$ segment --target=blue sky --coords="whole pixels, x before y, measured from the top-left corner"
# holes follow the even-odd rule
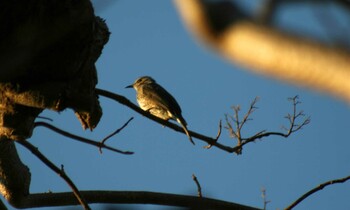
[[[111,32],[111,37],[97,63],[99,82],[98,87],[123,95],[136,103],[135,90],[123,88],[132,83],[139,76],[148,75],[153,77],[175,97],[181,106],[190,130],[215,137],[219,120],[224,118],[225,113],[232,114],[231,105],[241,105],[243,112],[256,96],[260,97],[259,108],[252,116],[254,120],[249,122],[243,130],[243,135],[248,136],[264,129],[280,131],[282,125],[288,125],[284,116],[293,109],[287,98],[298,95],[301,101],[300,108],[311,117],[311,123],[287,139],[276,137],[270,137],[245,146],[241,157],[214,148],[207,150],[202,148],[205,144],[195,139],[196,146],[191,145],[185,135],[173,131],[143,117],[125,107],[105,98],[100,99],[104,114],[99,126],[92,132],[83,130],[70,109],[59,114],[51,111],[46,111],[41,115],[54,119],[53,124],[62,129],[93,139],[99,140],[121,126],[131,117],[136,117],[126,129],[109,141],[110,145],[120,149],[134,151],[135,155],[127,156],[105,151],[101,155],[96,148],[75,142],[43,128],[37,128],[30,141],[35,145],[57,165],[64,164],[66,172],[81,190],[134,190],[196,195],[196,187],[191,177],[194,172],[202,185],[203,196],[205,196],[262,208],[261,188],[267,189],[268,209],[283,209],[308,190],[325,181],[350,175],[349,160],[350,156],[349,152],[350,140],[348,134],[349,105],[330,96],[297,87],[259,75],[253,74],[239,66],[229,63],[206,47],[197,42],[184,27],[171,1],[156,0],[150,1],[123,1],[107,4],[97,4],[97,14],[105,19]],[[318,21],[314,11],[325,11],[334,15],[342,27],[349,23],[350,18],[334,6],[318,10],[306,5],[283,7],[278,16],[277,25],[287,30],[328,41],[330,34],[325,33]],[[24,163],[30,167],[32,175],[31,192],[53,192],[70,191],[67,185],[54,173],[47,168],[35,157],[18,145],[17,147]],[[295,209],[316,209],[321,210],[350,208],[348,200],[350,194],[349,183],[331,186],[312,196],[299,205]],[[229,138],[228,132],[224,129],[220,139],[222,143],[234,145],[234,140]],[[250,10],[258,1],[245,1],[244,9]],[[142,209],[156,209],[156,206],[142,206]],[[98,204],[91,207],[98,208]]]

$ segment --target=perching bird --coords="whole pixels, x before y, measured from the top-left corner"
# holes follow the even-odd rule
[[[162,87],[152,78],[148,76],[144,76],[137,79],[133,84],[126,87],[127,88],[134,88],[137,94],[136,98],[139,105],[141,109],[148,111],[153,115],[165,120],[173,119],[177,121],[183,128],[191,143],[195,144],[192,139],[187,129],[187,124],[181,113],[181,109],[175,98]]]

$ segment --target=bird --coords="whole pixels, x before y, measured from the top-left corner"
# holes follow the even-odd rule
[[[164,120],[168,120],[171,119],[178,122],[182,127],[189,139],[192,144],[195,145],[194,141],[193,141],[191,136],[188,131],[187,127],[187,123],[182,115],[182,111],[179,105],[173,96],[160,85],[150,76],[143,76],[136,79],[134,83],[124,88],[134,88],[136,91],[136,98],[139,105],[142,110],[150,112],[153,115]]]

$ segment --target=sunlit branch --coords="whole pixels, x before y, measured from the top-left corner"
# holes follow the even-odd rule
[[[217,142],[221,134],[222,130],[222,120],[220,120],[219,123],[219,127],[217,135],[215,139],[213,140],[216,142]],[[205,146],[202,148],[209,149],[213,146],[213,145],[214,144],[209,144]]]
[[[85,138],[72,134],[66,131],[60,129],[48,123],[44,122],[35,122],[34,127],[41,126],[45,127],[54,131],[62,135],[77,141],[81,142],[95,146],[99,148],[103,148],[119,153],[129,155],[134,153],[130,151],[122,151],[118,149],[105,145],[104,142],[98,142]],[[128,123],[130,121],[129,119]]]
[[[247,121],[252,120],[249,118],[253,112],[258,108],[255,106],[259,99],[257,96],[250,105],[250,106],[247,113],[245,115],[243,119],[239,124],[239,130],[241,130],[244,125]],[[238,118],[238,111],[240,110],[236,111],[235,116],[236,114]]]
[[[78,201],[84,208],[84,209],[89,210],[91,209],[88,204],[85,200],[81,194],[78,189],[72,181],[66,174],[62,165],[61,169],[56,166],[37,149],[39,148],[37,148],[28,142],[29,141],[23,140],[25,141],[15,141],[20,144],[30,151],[40,160],[48,167],[53,171],[57,173],[69,186],[72,190],[74,194],[74,195]]]
[[[198,197],[202,197],[202,193],[201,186],[196,176],[195,175],[194,173],[192,176],[192,178],[195,183],[197,187]]]

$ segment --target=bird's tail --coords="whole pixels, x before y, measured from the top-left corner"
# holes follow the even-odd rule
[[[185,120],[181,117],[176,119],[177,121],[182,127],[189,139],[192,144],[195,145],[194,141],[193,141],[191,136],[188,131],[186,126],[187,124]]]

